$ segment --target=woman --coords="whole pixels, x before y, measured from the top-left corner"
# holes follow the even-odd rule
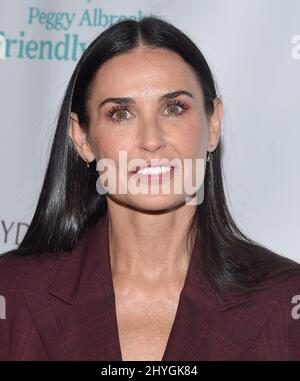
[[[127,20],[114,25],[98,36],[86,50],[75,68],[63,99],[46,175],[36,210],[26,235],[17,249],[2,256],[0,266],[0,292],[6,299],[6,318],[0,321],[0,359],[17,360],[300,360],[300,323],[291,300],[300,290],[300,265],[263,247],[246,237],[235,224],[227,207],[222,183],[221,160],[222,144],[220,134],[223,111],[221,98],[217,96],[212,74],[201,52],[185,34],[161,18],[150,16],[139,21]],[[186,199],[198,200],[200,186],[195,193],[161,193],[163,180],[173,186],[176,180],[174,167],[169,163],[174,159],[181,163],[186,159],[205,162],[203,202],[187,203]],[[103,194],[95,184],[105,171],[96,164],[106,158],[115,164],[118,186],[138,174],[139,185],[149,179],[159,187],[159,193],[114,192],[105,180],[99,184],[108,192]],[[145,169],[153,159],[167,159],[164,171],[171,171],[171,177],[151,175],[153,169]],[[119,158],[120,151],[126,152],[129,159],[144,159],[145,163],[122,173]],[[198,173],[183,166],[184,178],[196,179]]]

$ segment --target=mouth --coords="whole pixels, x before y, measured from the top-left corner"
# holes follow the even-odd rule
[[[132,175],[137,177],[139,182],[140,182],[147,185],[163,184],[169,182],[174,176],[175,167],[173,166],[143,166],[141,167],[137,167],[136,170],[132,171],[131,173]]]
[[[147,166],[141,167],[137,166],[135,170],[131,172],[138,174],[138,175],[149,176],[153,176],[162,175],[168,173],[169,173],[174,170],[174,166]]]

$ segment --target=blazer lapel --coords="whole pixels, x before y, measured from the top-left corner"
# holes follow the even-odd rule
[[[121,360],[121,356],[115,309],[115,305],[109,257],[108,244],[108,215],[107,214],[89,229],[72,251],[63,253],[60,260],[54,278],[45,293],[24,289],[23,292],[26,302],[49,357],[52,360]]]
[[[117,321],[115,301],[109,252],[109,216],[107,212],[99,221],[88,230],[72,251],[63,253],[60,259],[53,279],[45,292],[24,289],[23,293],[28,307],[50,360],[122,360]],[[246,352],[270,317],[277,302],[255,303],[247,293],[233,295],[225,294],[218,298],[203,280],[199,268],[200,249],[195,249],[192,254],[184,285],[180,295],[177,311],[163,356],[161,361],[174,360],[240,360]]]
[[[181,292],[176,316],[162,360],[169,361],[173,360],[182,361],[217,360],[241,360],[264,326],[272,315],[273,311],[278,302],[273,301],[256,302],[250,293],[223,293],[217,296],[204,280],[201,275],[199,258],[201,254],[201,248],[193,251],[184,286]]]

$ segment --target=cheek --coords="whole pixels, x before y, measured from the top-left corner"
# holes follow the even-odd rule
[[[96,110],[96,105],[89,105],[88,110],[90,117],[90,125],[89,129],[90,139],[92,149],[95,156],[96,161],[105,158],[111,159],[117,162],[117,160],[120,148],[120,140],[119,136],[112,131],[110,127],[105,122],[104,118],[100,117],[100,115]]]
[[[196,190],[200,187],[203,181],[204,167],[205,164],[203,160],[198,159],[205,159],[208,134],[208,127],[205,121],[198,121],[190,124],[183,132],[180,137],[177,137],[177,141],[180,142],[177,146],[178,151],[180,152],[180,156],[185,159],[193,159],[191,160],[187,160],[183,163],[184,167],[183,172],[183,180],[184,192],[189,195],[194,194]]]
[[[203,122],[201,122],[191,124],[182,132],[181,136],[176,137],[178,142],[177,146],[181,153],[183,157],[198,157],[205,152],[208,135],[207,130],[207,126]]]
[[[93,142],[93,149],[95,153],[96,159],[97,160],[104,158],[106,158],[113,159],[116,163],[118,160],[119,154],[119,150],[121,150],[120,143],[120,139],[117,138],[119,137],[115,137],[105,131],[97,131],[93,136],[92,140]]]

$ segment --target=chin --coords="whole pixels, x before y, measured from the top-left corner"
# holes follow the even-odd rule
[[[135,195],[124,195],[127,197],[123,197],[119,195],[108,196],[119,204],[123,204],[123,205],[136,210],[150,212],[162,212],[171,210],[175,209],[185,203],[185,196],[181,195],[168,195],[158,194],[154,195],[146,194],[139,194]]]

